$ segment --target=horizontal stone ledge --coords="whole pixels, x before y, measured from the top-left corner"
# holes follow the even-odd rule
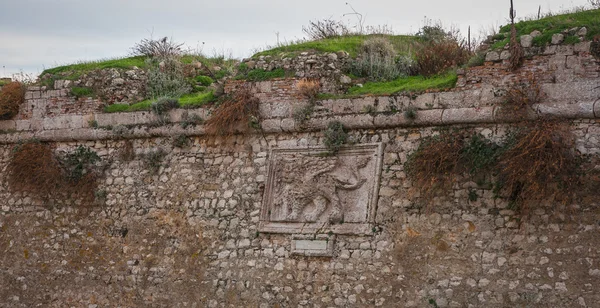
[[[340,121],[347,129],[372,129],[383,128],[471,124],[510,123],[520,119],[513,116],[502,114],[502,108],[496,107],[482,107],[476,108],[436,109],[415,111],[414,119],[401,112],[380,113],[374,115],[363,113],[357,114],[317,116],[309,119],[303,123],[297,123],[292,118],[276,119],[267,119],[262,121],[262,133],[285,133],[318,131],[326,129],[329,122],[334,121]],[[185,129],[178,124],[184,119],[183,112],[178,110],[178,114],[172,114],[172,120],[177,121],[167,125],[156,127],[146,126],[153,123],[152,118],[145,122],[138,120],[148,115],[127,115],[129,121],[135,122],[138,126],[118,131],[93,128],[67,128],[48,130],[12,132],[0,135],[0,143],[13,143],[34,138],[43,141],[63,141],[146,138],[157,137],[167,137],[181,135],[195,136],[206,134],[204,126],[197,126]],[[533,109],[539,113],[531,112],[526,118],[535,119],[541,115],[547,115],[559,118],[572,119],[587,119],[600,118],[600,100],[559,105],[545,104],[534,105]],[[115,123],[112,127],[124,124],[96,115],[96,119],[103,118],[104,123]],[[14,127],[14,121],[0,121],[0,127]],[[206,115],[206,110],[198,110],[193,113]],[[116,115],[115,119],[124,119]]]

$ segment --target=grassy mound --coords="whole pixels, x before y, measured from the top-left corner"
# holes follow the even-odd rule
[[[289,45],[276,47],[271,49],[260,52],[252,56],[252,58],[257,58],[260,56],[281,56],[279,55],[293,56],[306,51],[313,51],[325,53],[337,52],[342,50],[348,52],[351,57],[356,57],[362,44],[367,38],[375,36],[383,36],[381,35],[349,35],[313,41],[309,41],[297,43],[293,43]],[[413,43],[419,39],[414,36],[400,35],[384,35],[401,55],[408,53]]]
[[[538,20],[529,20],[521,21],[515,24],[517,32],[517,36],[529,34],[535,30],[539,31],[543,34],[533,39],[534,46],[543,46],[551,42],[552,35],[574,28],[587,27],[587,32],[584,38],[591,40],[600,35],[600,9],[595,9],[546,17]],[[505,39],[494,44],[493,48],[499,48],[503,47],[508,43],[508,39],[511,27],[510,24],[501,27],[498,37],[506,37]],[[580,42],[576,33],[571,33],[564,39],[568,43],[573,43]]]

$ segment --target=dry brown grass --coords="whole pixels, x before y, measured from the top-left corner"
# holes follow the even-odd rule
[[[74,178],[72,170],[68,170],[69,167],[55,155],[50,145],[37,142],[29,142],[17,146],[14,150],[13,156],[8,165],[7,171],[8,175],[8,183],[11,190],[19,192],[26,192],[41,198],[56,198],[71,197],[80,199],[89,203],[94,200],[97,186],[98,173],[94,172],[85,172]]]
[[[524,54],[522,46],[517,38],[516,29],[513,23],[511,29],[511,34],[509,48],[510,49],[509,68],[513,71],[517,69],[522,66],[523,60],[523,56]]]
[[[542,102],[544,98],[544,94],[541,89],[537,81],[533,75],[530,75],[526,81],[511,86],[506,93],[506,99],[500,107],[500,112],[502,116],[507,116],[519,120],[523,120],[527,119],[530,113],[534,112],[533,107],[534,104],[538,104]]]
[[[581,159],[575,149],[575,138],[567,124],[556,121],[545,120],[521,128],[505,152],[499,157],[498,170],[499,188],[498,192],[506,196],[524,212],[532,205],[539,204],[544,201],[561,200],[565,203],[571,202],[580,183],[578,172]]]
[[[237,132],[245,132],[255,124],[258,124],[259,114],[259,100],[253,95],[248,87],[241,87],[231,96],[223,102],[213,111],[212,115],[206,122],[206,131],[208,134],[225,135],[231,135]]]
[[[448,132],[444,132],[437,136],[424,140],[416,151],[410,155],[405,166],[405,170],[408,176],[412,179],[413,185],[420,189],[424,196],[433,196],[450,188],[456,180],[458,174],[462,173],[464,168],[461,165],[461,155],[464,145],[463,137],[458,133]]]
[[[417,47],[415,54],[415,58],[419,66],[419,73],[424,76],[428,77],[442,73],[453,67],[457,67],[467,63],[467,62],[473,54],[464,45],[453,39],[446,39],[438,41],[436,40],[424,43]]]
[[[19,82],[12,82],[1,88],[0,95],[0,120],[6,120],[11,119],[18,114],[19,110],[19,106],[24,102],[26,89],[24,85]]]
[[[15,191],[25,191],[35,193],[43,196],[53,193],[58,187],[63,180],[64,176],[58,160],[54,157],[53,152],[50,146],[46,144],[31,142],[19,146],[15,150],[12,158],[8,166],[8,180],[10,188]]]
[[[320,92],[320,83],[318,80],[310,79],[306,79],[306,78],[299,81],[296,86],[298,92],[301,96],[310,100],[314,100]]]

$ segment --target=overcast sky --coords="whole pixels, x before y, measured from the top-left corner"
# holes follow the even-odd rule
[[[46,68],[83,61],[127,56],[131,47],[143,38],[168,36],[193,48],[201,47],[204,53],[210,55],[214,52],[230,54],[237,58],[249,57],[257,50],[276,43],[278,32],[280,41],[297,39],[303,37],[302,28],[310,20],[329,18],[344,20],[351,24],[356,22],[355,16],[342,16],[352,11],[345,1],[331,0],[303,0],[299,1],[269,0],[112,0],[0,0],[0,76],[10,76],[21,71],[36,75]],[[465,32],[469,24],[474,34],[506,23],[510,0],[410,0],[354,0],[348,2],[360,13],[364,15],[366,25],[390,25],[398,34],[413,34],[422,26],[424,18],[439,20],[446,25],[455,25]],[[543,12],[559,10],[587,4],[587,0],[514,0],[518,16],[535,15],[540,4]]]

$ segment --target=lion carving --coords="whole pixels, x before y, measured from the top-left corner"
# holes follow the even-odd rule
[[[359,170],[366,167],[372,157],[339,157],[320,159],[305,156],[300,159],[293,160],[289,163],[280,165],[279,169],[280,179],[277,184],[276,195],[274,205],[285,209],[285,221],[296,221],[315,222],[322,219],[322,215],[329,209],[328,216],[324,220],[334,223],[341,223],[344,219],[344,210],[338,194],[339,190],[357,190],[368,180],[361,176]],[[308,206],[314,207],[312,211],[305,213]]]

